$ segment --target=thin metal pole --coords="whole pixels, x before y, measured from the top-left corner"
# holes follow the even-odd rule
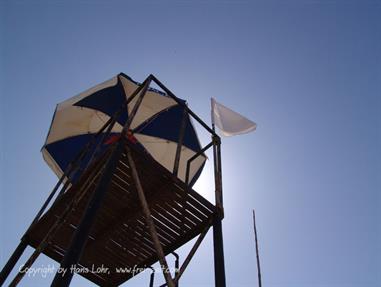
[[[174,280],[177,283],[186,269],[196,252],[199,247],[200,246],[208,231],[209,231],[210,226],[209,224],[199,236],[194,244],[192,248],[185,259],[176,276]],[[165,283],[159,286],[162,287],[167,286],[167,284]]]
[[[223,244],[222,227],[222,223],[221,219],[217,218],[213,225],[213,237],[214,255],[215,277],[215,286],[218,287],[225,287],[226,285],[225,272],[224,259]]]
[[[74,274],[70,269],[78,263],[83,252],[90,231],[95,219],[97,212],[101,205],[104,197],[107,191],[112,178],[113,173],[118,163],[123,150],[124,140],[121,138],[116,144],[115,148],[107,162],[103,174],[85,210],[80,223],[77,228],[69,247],[61,263],[62,270],[66,270],[68,272],[60,274],[57,272],[51,285],[53,287],[65,287],[69,285]]]
[[[141,94],[137,100],[124,126],[121,134],[124,136],[130,128],[130,126],[140,106],[141,102],[142,102],[147,90],[148,90],[152,77],[150,76],[148,76],[144,82],[143,81],[144,85],[142,88],[142,90]]]
[[[224,216],[223,203],[223,196],[222,179],[222,170],[221,153],[221,142],[219,137],[219,142],[217,146],[217,152],[218,158],[217,156],[219,179],[219,193],[221,209],[222,209],[221,211],[222,215],[221,213],[222,218]]]
[[[169,272],[167,261],[166,261],[164,252],[161,245],[152,217],[144,192],[134,161],[132,157],[130,149],[128,147],[127,151],[127,155],[133,178],[135,182],[138,195],[143,211],[149,231],[161,265],[164,277],[168,286],[171,287],[175,287],[175,284]]]
[[[215,133],[212,137],[213,145],[214,166],[215,188],[215,196],[216,204],[218,215],[214,222],[213,227],[213,237],[214,257],[215,279],[215,287],[226,287],[225,268],[224,259],[223,242],[222,223],[223,213],[222,190],[221,156],[220,147],[221,142],[219,137]],[[214,123],[213,125],[213,131],[214,129]]]
[[[213,145],[214,167],[215,185],[215,198],[216,206],[217,206],[220,217],[223,218],[223,202],[222,187],[221,156],[220,146],[221,142],[219,137],[218,136],[214,136],[212,137]]]
[[[210,226],[208,225],[206,229],[200,234],[196,241],[185,260],[184,261],[178,273],[175,278],[175,281],[178,282],[184,272],[195,254],[197,250],[201,244],[206,235],[209,230]]]
[[[255,212],[253,208],[253,219],[254,229],[255,241],[256,255],[257,267],[258,279],[258,283],[259,287],[262,287],[261,276],[260,263],[259,254],[258,243],[257,236],[256,223]]]

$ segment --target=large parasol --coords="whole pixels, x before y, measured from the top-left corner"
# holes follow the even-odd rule
[[[110,118],[117,114],[116,122],[109,135],[99,147],[104,150],[112,139],[120,134],[140,95],[133,98],[124,109],[120,110],[128,99],[140,85],[125,74],[119,74],[111,79],[57,105],[46,141],[42,149],[44,159],[54,172],[60,177],[75,157]],[[202,149],[190,118],[184,111],[184,106],[162,92],[154,89],[149,88],[145,94],[141,103],[130,125],[130,129],[137,144],[147,152],[157,161],[171,172],[174,168],[179,139],[182,138],[182,144],[177,176],[185,182],[187,161]],[[197,179],[205,163],[206,158],[203,154],[192,161],[189,172],[189,181],[192,185]],[[185,127],[183,135],[179,133]],[[84,160],[90,161],[90,157]]]

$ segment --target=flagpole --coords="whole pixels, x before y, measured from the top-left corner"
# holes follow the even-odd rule
[[[214,99],[215,98],[211,97],[211,117],[212,129],[215,133],[215,129],[214,114]]]
[[[259,287],[262,287],[261,276],[260,264],[259,255],[258,247],[257,232],[256,227],[255,212],[253,208],[253,215],[254,231],[255,239],[256,255],[257,265],[258,279],[258,283]]]
[[[214,255],[215,287],[226,287],[225,268],[224,261],[223,242],[222,223],[222,219],[223,215],[219,215],[221,216],[216,217],[213,224],[213,241]],[[214,174],[216,182],[216,206],[222,210],[218,211],[223,213],[222,200],[222,185],[220,151],[220,139],[217,135],[213,135],[213,147],[214,169]],[[211,115],[212,129],[215,133],[214,108],[215,103],[213,98],[211,98]]]

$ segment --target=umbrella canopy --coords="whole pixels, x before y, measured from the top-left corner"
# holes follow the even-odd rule
[[[116,112],[120,110],[126,101],[140,85],[125,74],[119,74],[111,79],[57,105],[46,141],[42,149],[44,159],[54,172],[61,177],[69,164],[87,143]],[[184,106],[179,104],[174,99],[155,89],[149,88],[146,93],[132,122],[130,128],[137,141],[136,143],[146,151],[157,161],[171,172],[174,167],[175,158],[184,112]],[[190,117],[186,114],[185,127],[178,171],[178,177],[185,182],[187,160],[202,149]],[[120,134],[140,94],[138,94],[119,115],[109,137],[100,145],[100,149],[105,149],[111,137]],[[192,185],[197,179],[201,172],[207,157],[203,154],[192,161],[189,173],[189,181]],[[82,161],[82,165],[86,166],[91,157],[87,157]]]

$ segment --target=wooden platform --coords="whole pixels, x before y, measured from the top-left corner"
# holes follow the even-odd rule
[[[152,240],[146,225],[125,151],[124,152],[112,177],[112,182],[108,189],[84,250],[77,268],[86,267],[90,271],[79,273],[100,286],[118,286],[135,275],[130,272],[117,272],[117,268],[129,268],[150,266],[158,261]],[[207,226],[211,225],[211,221],[216,214],[216,208],[208,201],[182,182],[148,155],[131,146],[132,156],[135,162],[160,240],[162,246],[166,255],[170,253],[202,232]],[[102,173],[104,164],[109,156],[109,150],[96,162],[90,170],[82,176],[78,183],[72,186],[43,216],[27,235],[28,243],[36,248],[50,228],[68,207],[71,210],[66,221],[58,230],[43,253],[50,257],[58,262],[62,260],[90,197]],[[69,207],[74,197],[78,200],[78,205]],[[103,266],[109,269],[97,269]],[[96,270],[101,272],[90,272]]]

